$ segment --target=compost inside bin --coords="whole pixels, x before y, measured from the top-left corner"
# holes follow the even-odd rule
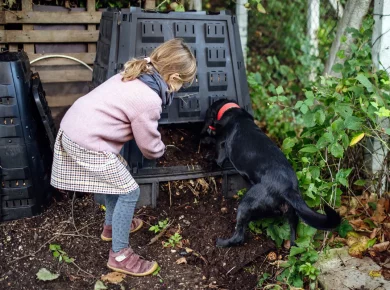
[[[194,166],[198,165],[199,166],[206,170],[210,170],[213,166],[217,166],[215,163],[215,153],[214,146],[210,145],[200,144],[200,133],[203,125],[201,122],[196,124],[182,124],[160,125],[159,128],[162,140],[167,147],[166,153],[161,158],[157,160],[156,165],[158,167],[186,166],[190,169]],[[63,107],[53,119],[58,130],[62,119],[69,107]]]
[[[190,168],[193,166],[198,165],[205,169],[210,169],[215,163],[215,151],[211,145],[205,145],[200,143],[200,134],[203,124],[176,124],[174,125],[161,125],[159,129],[162,136],[162,140],[167,147],[166,153],[161,158],[157,160],[157,167],[186,166]]]

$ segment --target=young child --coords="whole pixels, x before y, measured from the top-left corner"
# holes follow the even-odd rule
[[[124,143],[134,138],[139,148],[145,157],[151,159],[159,158],[164,154],[165,146],[157,129],[163,106],[168,106],[172,103],[173,93],[179,90],[184,83],[190,83],[194,80],[196,72],[196,60],[190,49],[180,39],[173,39],[162,44],[151,53],[150,57],[128,61],[125,65],[122,73],[114,76],[74,103],[63,118],[56,140],[51,181],[52,186],[62,190],[105,194],[106,202],[106,211],[105,222],[101,238],[105,241],[112,241],[112,248],[110,252],[107,266],[112,270],[135,276],[145,276],[153,273],[158,267],[157,262],[144,260],[133,251],[129,245],[129,233],[139,230],[143,224],[142,220],[132,217],[140,194],[139,187],[127,169],[127,163],[119,153]]]

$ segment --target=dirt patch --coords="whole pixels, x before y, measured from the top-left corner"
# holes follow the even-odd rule
[[[273,269],[265,258],[269,250],[273,248],[273,243],[265,238],[249,234],[245,245],[239,247],[224,249],[216,248],[215,243],[217,237],[227,237],[233,232],[237,205],[237,200],[225,200],[220,193],[220,184],[218,180],[207,179],[188,182],[184,181],[162,184],[157,208],[140,208],[136,214],[146,222],[144,228],[131,236],[131,244],[137,253],[147,258],[156,260],[162,268],[158,275],[140,278],[126,277],[121,284],[125,289],[244,289],[255,289],[258,280],[264,271],[274,273]],[[109,272],[106,266],[110,244],[99,239],[104,218],[104,211],[94,203],[92,195],[88,194],[74,201],[74,225],[71,212],[71,199],[66,195],[59,201],[54,202],[44,213],[37,217],[0,224],[0,289],[91,289],[100,276]],[[164,248],[162,244],[166,237],[149,246],[147,244],[155,235],[147,228],[166,218],[173,222],[171,229],[180,230],[181,235],[187,243],[183,245],[194,250],[198,255],[186,254],[184,250],[179,248]],[[49,244],[59,244],[62,250],[68,254],[83,271],[71,264],[58,263],[49,250]],[[58,280],[43,282],[36,279],[36,274],[41,267],[60,274]],[[185,257],[188,264],[175,264],[180,257]],[[108,289],[120,289],[119,285],[107,284]],[[30,256],[21,259],[25,254]],[[223,207],[225,213],[220,212]]]

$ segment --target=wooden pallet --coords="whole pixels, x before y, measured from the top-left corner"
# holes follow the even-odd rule
[[[32,0],[22,0],[22,11],[0,11],[0,48],[7,46],[10,51],[16,51],[22,46],[23,50],[28,54],[30,61],[34,60],[42,56],[51,54],[39,54],[35,53],[35,44],[43,43],[47,44],[64,43],[86,43],[88,48],[87,52],[83,53],[51,53],[54,54],[60,54],[74,57],[92,66],[96,55],[96,43],[98,39],[99,32],[95,26],[100,23],[101,13],[95,10],[95,0],[87,0],[87,11],[83,12],[44,12],[32,11]],[[38,61],[32,64],[33,71],[38,71],[44,85],[47,84],[60,83],[58,84],[71,83],[90,82],[92,79],[92,72],[83,66],[79,65],[74,61],[62,58],[53,58]],[[72,92],[72,94],[66,94],[48,95],[47,98],[50,106],[55,109],[52,112],[56,112],[58,108],[70,105],[84,93]],[[33,30],[34,25],[51,24],[82,24],[87,25],[87,30]],[[22,30],[6,30],[6,24],[22,24]],[[0,0],[1,5],[4,0]]]

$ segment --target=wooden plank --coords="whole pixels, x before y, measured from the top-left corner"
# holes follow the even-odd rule
[[[31,12],[32,10],[32,0],[22,0],[22,10],[25,12]],[[23,50],[26,52],[30,53],[34,53],[35,52],[35,48],[34,44],[23,44]],[[33,25],[23,25],[23,31],[32,31],[33,29]]]
[[[58,42],[62,43],[83,42],[97,42],[99,34],[99,31],[85,31],[67,30],[39,31],[35,30],[31,31],[5,30],[0,32],[0,43],[53,43]]]
[[[96,10],[96,1],[94,0],[87,0],[87,8],[88,12],[95,12]],[[89,43],[88,46],[88,52],[96,52],[96,43]],[[96,25],[94,24],[90,25],[88,25],[88,31],[96,31]]]
[[[10,44],[9,47],[9,51],[14,52],[18,51],[18,45],[16,44]]]
[[[3,0],[0,0],[0,14],[4,13],[3,12],[2,9],[3,11]],[[0,31],[3,30],[4,30],[4,25],[2,25],[1,26],[2,22],[0,22]],[[0,50],[6,47],[5,46],[4,44],[0,44]],[[1,19],[1,14],[0,16],[0,21]]]
[[[23,11],[0,11],[0,24],[99,24],[101,18],[102,12],[92,11],[94,12],[66,12],[68,13],[60,12],[40,12],[34,11],[26,12],[23,7]]]
[[[50,58],[46,59],[40,60],[32,64],[32,66],[41,66],[54,65],[52,66],[61,65],[77,65],[78,63],[72,60],[67,59],[63,58]],[[64,55],[68,56],[73,57],[82,61],[89,65],[93,64],[97,53],[59,53],[60,55]],[[29,56],[29,60],[32,61],[43,56],[54,55],[57,53],[45,54],[35,54],[29,53],[28,56]]]
[[[83,96],[83,94],[70,94],[68,95],[62,95],[46,96],[46,100],[47,100],[50,107],[63,107],[72,105],[77,99]]]
[[[42,83],[53,83],[76,82],[90,82],[92,79],[92,71],[91,71],[85,68],[78,70],[63,70],[59,71],[51,70],[50,71],[42,70],[43,71],[38,70]]]

